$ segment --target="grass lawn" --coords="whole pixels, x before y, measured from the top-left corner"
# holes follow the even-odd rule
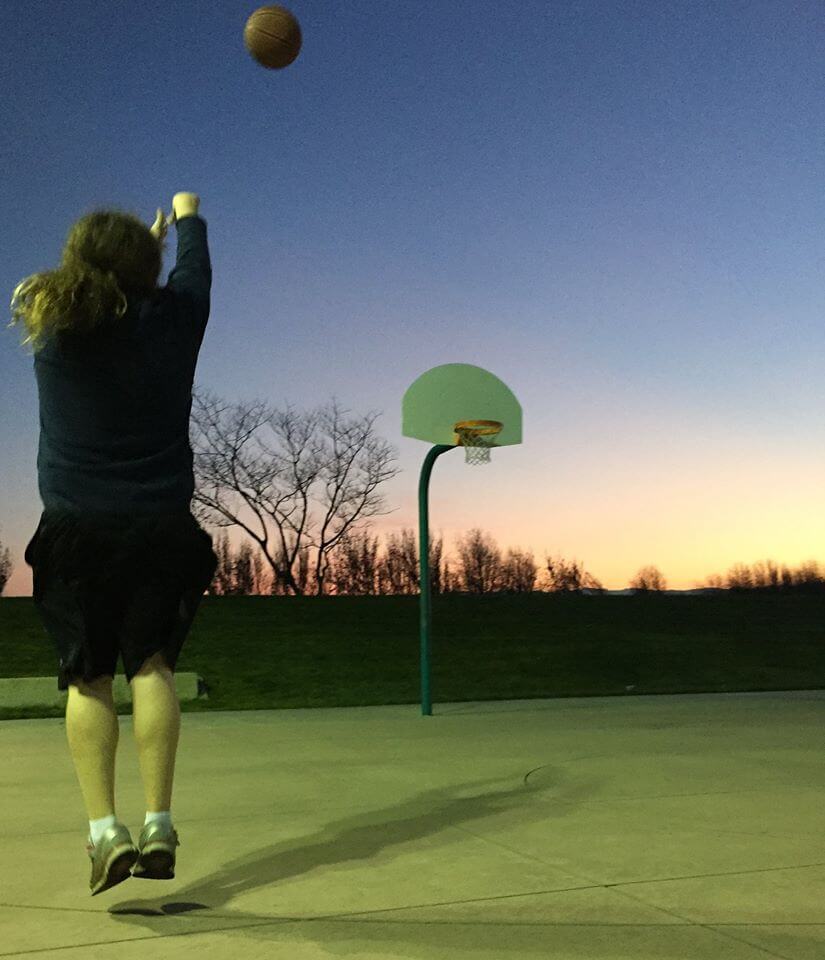
[[[585,596],[541,593],[515,596],[434,596],[431,648],[432,702],[642,694],[716,692],[825,688],[825,594],[785,595],[764,592],[700,596]],[[207,682],[208,699],[181,704],[184,712],[420,703],[419,597],[204,597],[176,669],[195,672]],[[56,676],[57,658],[31,598],[3,598],[0,602],[0,676]],[[64,715],[59,707],[20,710],[0,709],[0,719]]]

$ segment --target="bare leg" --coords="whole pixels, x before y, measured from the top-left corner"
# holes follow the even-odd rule
[[[119,739],[119,725],[112,694],[112,676],[103,676],[87,684],[78,679],[69,683],[66,710],[66,728],[68,740],[89,820],[97,820],[115,813],[114,791],[116,751]]]
[[[171,811],[171,804],[175,763],[180,731],[180,707],[174,683],[174,675],[165,662],[161,652],[145,661],[140,670],[131,681],[133,704],[133,725],[145,795],[147,812]]]

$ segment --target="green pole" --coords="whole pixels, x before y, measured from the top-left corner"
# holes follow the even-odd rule
[[[450,445],[437,445],[430,450],[422,467],[419,486],[419,556],[420,578],[420,655],[422,715],[432,715],[430,684],[430,638],[431,616],[431,591],[429,565],[429,539],[428,496],[430,476],[435,461],[440,455],[457,447]]]

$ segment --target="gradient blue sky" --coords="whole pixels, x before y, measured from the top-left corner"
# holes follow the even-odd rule
[[[94,206],[113,205],[152,220],[180,189],[200,193],[213,262],[212,310],[195,381],[228,401],[263,399],[308,410],[335,397],[354,414],[382,411],[375,430],[398,449],[400,474],[382,487],[392,513],[373,522],[376,533],[417,526],[417,479],[427,444],[400,435],[402,394],[419,373],[443,362],[468,362],[488,368],[513,388],[524,409],[524,444],[495,452],[488,468],[466,468],[460,451],[439,459],[431,486],[431,526],[451,552],[456,537],[479,525],[507,546],[578,560],[609,589],[623,588],[642,565],[656,564],[674,589],[688,588],[737,563],[825,561],[824,307],[825,7],[821,2],[551,2],[294,0],[305,38],[301,57],[284,72],[260,68],[243,48],[243,25],[256,4],[222,0],[195,3],[14,0],[0,5],[3,234],[0,269],[8,300],[17,281],[56,264],[70,224]],[[0,538],[16,566],[5,595],[30,595],[32,574],[22,555],[41,513],[36,474],[38,410],[32,363],[6,313],[0,357]],[[174,263],[172,236],[162,279]]]

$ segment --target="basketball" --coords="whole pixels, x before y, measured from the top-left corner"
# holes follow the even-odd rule
[[[249,16],[244,29],[244,42],[250,54],[261,65],[269,69],[281,69],[292,63],[300,52],[302,40],[300,26],[294,15],[284,7],[272,5],[262,7],[256,10]]]

